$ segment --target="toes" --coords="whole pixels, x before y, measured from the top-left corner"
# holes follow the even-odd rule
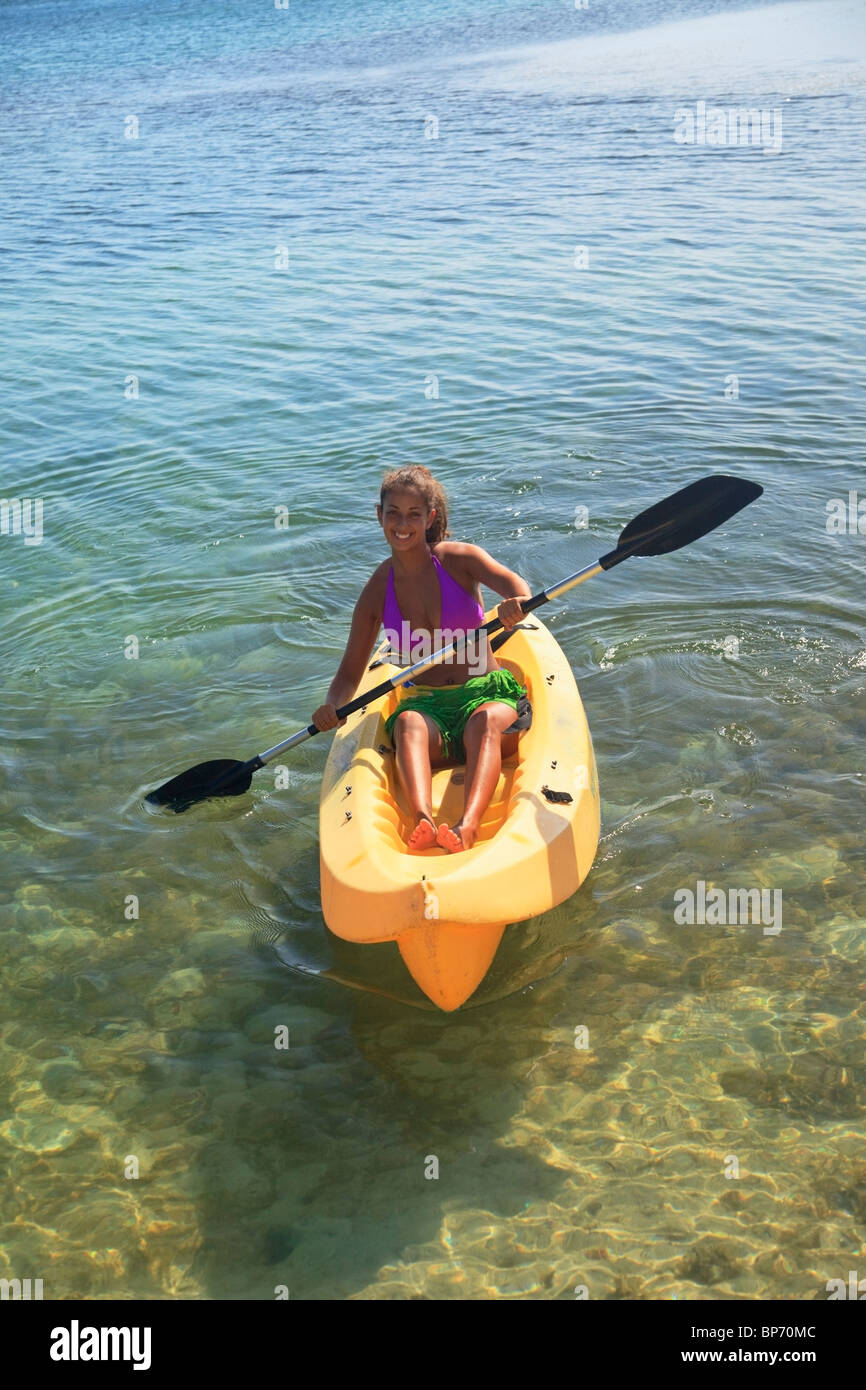
[[[444,823],[438,827],[436,838],[438,844],[453,853],[462,850],[464,847],[461,839],[457,833],[446,824]]]
[[[417,850],[429,848],[437,842],[436,828],[431,821],[425,818],[418,823],[408,839],[407,845],[410,849]]]

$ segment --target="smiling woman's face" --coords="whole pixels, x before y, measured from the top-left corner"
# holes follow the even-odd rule
[[[377,506],[377,515],[386,537],[393,549],[407,549],[419,543],[424,543],[426,532],[435,516],[435,509],[428,509],[422,495],[414,489],[394,489],[385,494],[384,506]]]

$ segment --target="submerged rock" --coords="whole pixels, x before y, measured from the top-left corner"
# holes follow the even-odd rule
[[[285,1003],[274,1005],[248,1019],[244,1025],[244,1032],[251,1042],[274,1045],[277,1028],[287,1027],[289,1034],[289,1048],[307,1045],[333,1025],[335,1021],[332,1016],[312,1006]]]
[[[78,1136],[77,1132],[62,1120],[40,1117],[30,1118],[20,1115],[0,1125],[0,1137],[15,1148],[37,1154],[57,1153],[69,1148],[75,1141]]]
[[[163,978],[151,995],[151,1002],[155,1003],[169,1000],[200,996],[206,991],[207,985],[205,977],[201,970],[191,967],[176,971]]]

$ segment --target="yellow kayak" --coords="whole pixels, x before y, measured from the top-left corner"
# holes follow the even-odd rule
[[[344,940],[360,943],[396,941],[406,966],[424,993],[443,1010],[455,1010],[475,991],[491,964],[506,925],[543,913],[573,895],[587,875],[596,853],[600,824],[597,775],[590,733],[577,686],[565,655],[535,613],[523,619],[497,653],[497,660],[526,686],[533,709],[532,727],[521,734],[516,755],[505,763],[473,849],[452,854],[440,847],[412,852],[404,843],[414,824],[399,786],[393,751],[384,734],[384,720],[396,707],[401,690],[393,690],[353,715],[335,734],[324,773],[320,801],[320,857],[322,910],[329,929]],[[432,796],[435,821],[456,822],[462,812],[464,767],[434,769]],[[368,688],[395,674],[397,668],[385,662],[368,677]]]

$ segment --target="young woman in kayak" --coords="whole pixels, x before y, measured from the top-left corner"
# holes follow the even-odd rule
[[[392,556],[379,566],[364,587],[356,603],[345,653],[322,705],[312,714],[312,722],[323,731],[337,726],[336,708],[352,698],[365,672],[382,622],[403,666],[451,642],[452,634],[470,631],[483,621],[480,584],[505,597],[496,612],[505,629],[510,630],[522,617],[519,599],[532,596],[522,577],[495,561],[482,547],[447,540],[447,495],[426,467],[410,466],[385,475],[376,512]],[[473,847],[480,821],[499,779],[502,759],[515,753],[520,731],[529,725],[531,713],[525,690],[508,670],[500,667],[486,637],[476,650],[470,644],[422,674],[423,683],[402,686],[398,708],[385,723],[386,734],[394,741],[398,773],[416,822],[407,846],[418,851],[437,844],[453,852]],[[434,823],[431,798],[431,769],[466,761],[464,812],[454,826]]]

